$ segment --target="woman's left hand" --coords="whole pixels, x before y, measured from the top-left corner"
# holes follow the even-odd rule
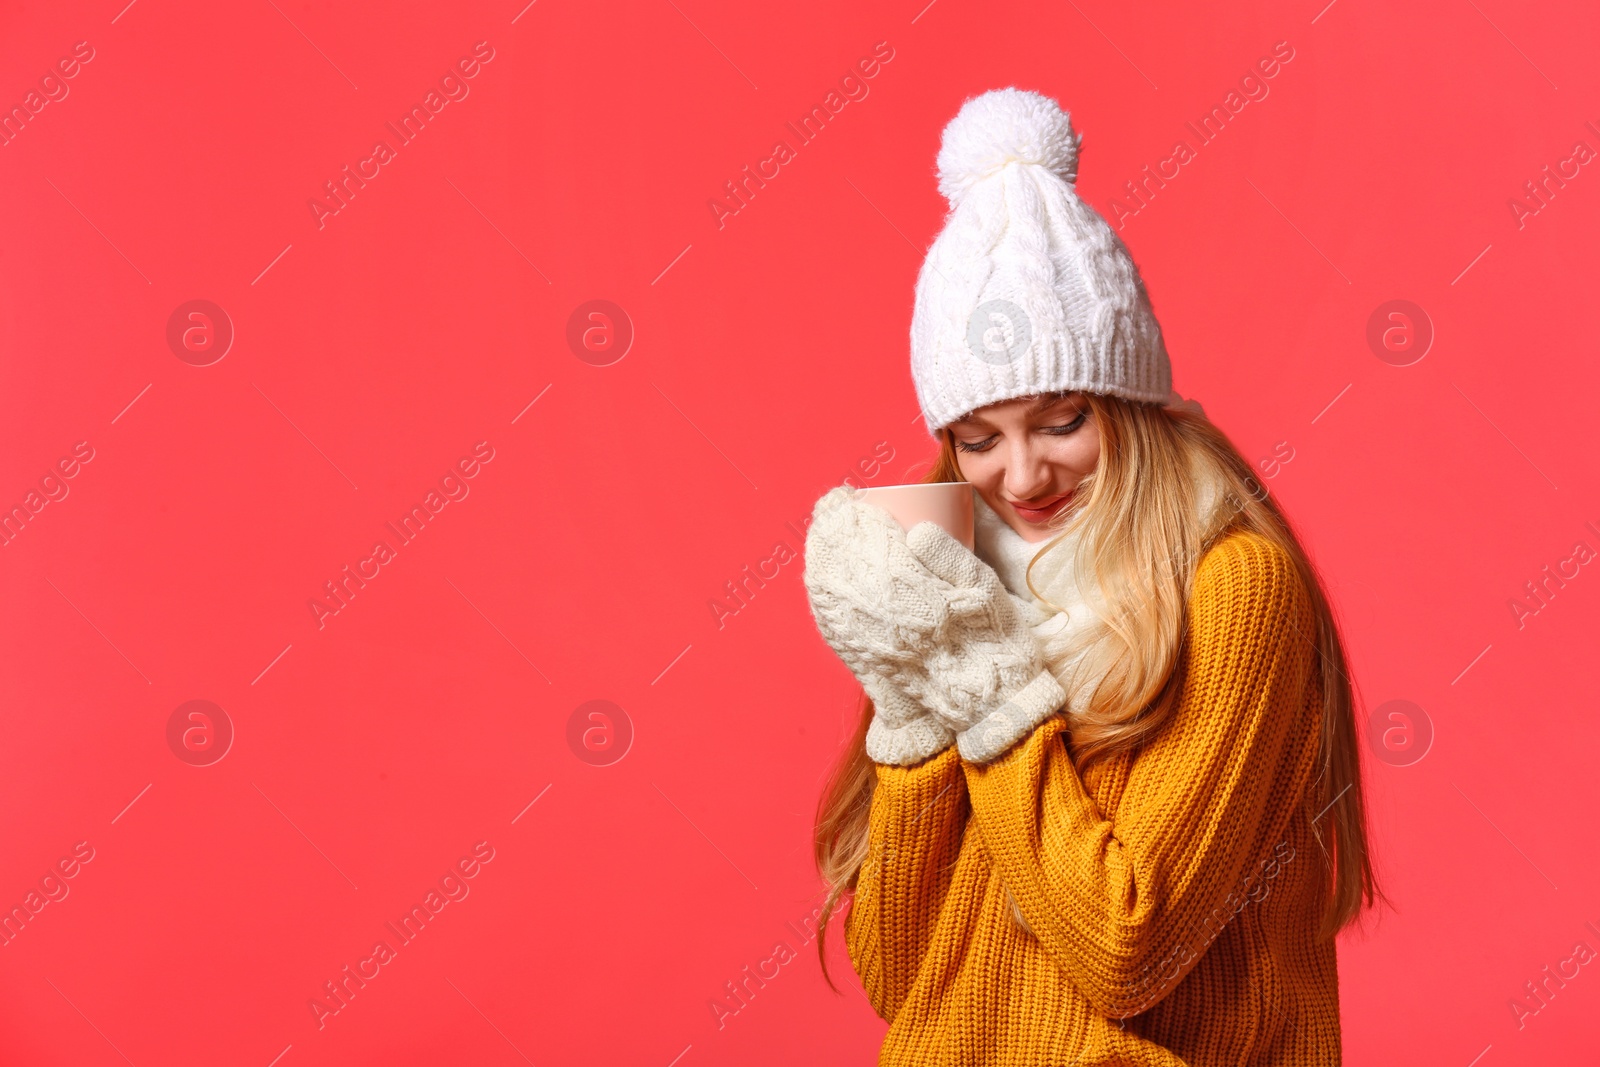
[[[987,762],[1002,753],[1066,703],[1066,693],[1042,662],[1036,637],[1013,594],[1004,587],[994,569],[947,532],[931,522],[921,522],[907,534],[907,547],[926,569],[947,585],[948,615],[916,669],[906,672],[901,681],[910,694],[956,733],[959,753],[971,762]]]

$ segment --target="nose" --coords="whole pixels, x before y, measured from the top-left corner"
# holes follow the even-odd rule
[[[1021,501],[1031,500],[1047,494],[1052,481],[1051,472],[1041,449],[1036,447],[1029,442],[1027,434],[1021,440],[1012,442],[1007,455],[1006,468],[1003,481],[1005,489],[1011,499]]]

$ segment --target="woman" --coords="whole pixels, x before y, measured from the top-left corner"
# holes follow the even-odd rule
[[[942,448],[927,482],[969,481],[978,506],[975,552],[929,522],[907,531],[844,485],[819,499],[807,537],[805,583],[819,631],[863,683],[862,723],[818,810],[816,860],[831,888],[823,919],[853,890],[844,928],[850,954],[874,1008],[890,1025],[879,1059],[883,1065],[1338,1064],[1341,1046],[1334,934],[1380,898],[1368,855],[1352,696],[1339,634],[1318,578],[1287,521],[1223,433],[1171,390],[1168,357],[1141,280],[1120,240],[1074,193],[1078,139],[1060,106],[1038,94],[1005,88],[969,100],[944,132],[938,178],[952,210],[919,275],[912,329],[912,372],[926,421]]]

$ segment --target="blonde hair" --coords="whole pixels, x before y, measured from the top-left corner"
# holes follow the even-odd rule
[[[1081,668],[1100,679],[1085,707],[1068,711],[1074,764],[1081,774],[1115,755],[1134,752],[1168,720],[1182,692],[1178,667],[1195,569],[1205,552],[1229,532],[1251,531],[1281,547],[1292,560],[1312,604],[1316,632],[1303,635],[1316,649],[1315,677],[1323,703],[1319,770],[1305,802],[1323,815],[1311,824],[1323,858],[1327,889],[1319,938],[1331,937],[1383,897],[1370,858],[1356,724],[1356,699],[1338,626],[1318,575],[1301,547],[1291,525],[1226,435],[1197,412],[1082,393],[1102,438],[1097,470],[1083,480],[1071,506],[1052,520],[1052,527],[1074,533],[1083,574],[1093,574],[1101,604],[1093,648]],[[865,739],[875,708],[862,692],[856,729],[819,798],[814,827],[814,861],[828,888],[819,923],[818,949],[825,978],[834,989],[824,954],[828,922],[844,894],[854,889],[868,852],[869,813],[876,782],[876,768],[865,752]],[[941,435],[941,452],[924,482],[963,481],[948,428]],[[1029,568],[1029,589],[1043,599],[1032,578],[1034,568],[1065,538],[1065,531],[1037,554]],[[1215,507],[1201,497],[1207,485],[1221,491]],[[1013,897],[1012,916],[1027,930]]]

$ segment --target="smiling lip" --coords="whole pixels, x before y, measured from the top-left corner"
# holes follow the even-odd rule
[[[1041,507],[1030,507],[1014,502],[1008,502],[1019,517],[1030,523],[1041,523],[1046,521],[1060,510],[1071,498],[1073,494],[1069,492],[1052,502]]]

